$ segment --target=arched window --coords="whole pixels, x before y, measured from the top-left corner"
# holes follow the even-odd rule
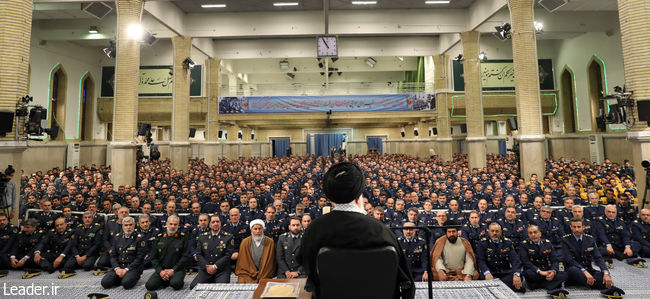
[[[48,115],[48,124],[50,128],[57,127],[59,128],[58,135],[52,140],[64,140],[64,134],[66,114],[66,97],[67,75],[63,67],[58,63],[51,71],[50,76],[49,100]]]
[[[86,141],[93,140],[93,125],[95,109],[95,100],[94,96],[95,92],[94,87],[94,81],[92,77],[89,73],[86,73],[80,81],[80,87],[79,120],[78,135],[80,141]]]
[[[604,69],[601,60],[594,56],[588,65],[587,71],[588,89],[588,94],[590,101],[591,113],[592,131],[597,132],[601,132],[605,131],[605,127],[599,127],[596,118],[602,114],[600,110],[604,109],[603,104],[600,99],[606,92],[605,88]]]
[[[561,74],[561,103],[563,126],[563,133],[575,133],[578,129],[576,125],[576,121],[575,92],[574,77],[573,70],[566,65]]]

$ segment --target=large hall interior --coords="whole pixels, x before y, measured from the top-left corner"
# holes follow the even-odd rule
[[[322,179],[333,165],[344,161],[356,163],[365,177],[363,210],[381,222],[400,240],[410,237],[404,224],[443,226],[437,212],[461,227],[470,226],[471,210],[482,211],[482,199],[493,220],[480,217],[482,236],[490,241],[491,223],[522,222],[513,250],[526,252],[519,248],[540,216],[541,206],[551,206],[557,227],[546,239],[556,235],[555,249],[561,253],[559,273],[570,273],[567,252],[557,234],[571,236],[576,205],[592,223],[595,243],[603,252],[613,284],[625,292],[624,298],[650,298],[650,276],[642,261],[627,262],[615,254],[607,261],[611,236],[627,235],[621,251],[632,248],[634,258],[650,257],[650,211],[644,210],[650,167],[650,0],[369,0],[1,0],[0,5],[0,170],[9,177],[0,176],[0,254],[11,264],[13,249],[28,225],[56,235],[56,215],[65,215],[67,230],[82,229],[89,204],[104,234],[108,234],[110,221],[123,234],[121,206],[135,219],[136,233],[143,214],[164,235],[169,216],[178,214],[182,231],[196,248],[199,213],[221,216],[220,227],[235,226],[230,208],[240,212],[249,237],[255,219],[264,220],[267,205],[281,217],[273,240],[277,247],[279,234],[292,234],[291,217],[300,216],[301,237],[313,220],[337,209],[323,188]],[[117,244],[111,233],[100,245],[97,264],[84,269],[79,261],[75,275],[67,278],[45,270],[26,280],[24,267],[0,263],[8,272],[0,281],[19,287],[34,283],[61,287],[51,298],[78,298],[98,292],[113,298],[143,298],[157,269],[145,269],[134,288],[103,288],[105,275],[114,273],[106,246]],[[434,297],[546,298],[559,295],[538,287],[523,294],[502,280],[484,280],[480,240],[474,235],[480,281],[433,282]],[[194,289],[196,274],[188,270],[180,290],[158,289],[158,298],[258,298],[260,282],[239,285],[234,255],[228,283],[201,283]],[[569,298],[592,298],[602,293],[594,287],[564,285]],[[414,273],[416,298],[428,298],[426,270]],[[612,204],[623,232],[608,234],[607,212]],[[508,196],[514,198],[515,220],[508,219]],[[104,255],[108,273],[93,273]],[[211,217],[200,229],[201,234],[211,228]],[[425,253],[430,253],[436,239],[429,241]]]

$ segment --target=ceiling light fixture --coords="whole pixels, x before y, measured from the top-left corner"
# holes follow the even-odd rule
[[[183,68],[187,70],[187,69],[191,69],[195,67],[196,63],[189,57],[188,57],[186,58],[185,58],[182,64],[183,64]]]
[[[399,61],[404,61],[404,57],[403,56],[399,56],[397,57]]]
[[[116,58],[116,49],[115,45],[113,41],[110,41],[108,47],[102,49],[102,50],[106,56],[107,55],[110,58]]]
[[[142,40],[143,34],[144,34],[144,30],[140,24],[131,24],[127,29],[127,34],[131,39],[136,40]]]
[[[286,6],[297,6],[300,4],[297,2],[276,2],[272,4],[277,7]]]
[[[287,69],[289,68],[289,64],[288,60],[284,59],[286,60],[281,60],[279,64],[280,69]]]
[[[463,62],[464,61],[464,57],[463,54],[459,54],[458,56],[454,57],[454,60],[459,62]]]
[[[435,0],[431,1],[425,1],[425,4],[449,4],[450,2],[450,0]]]
[[[511,38],[511,32],[512,26],[508,23],[504,23],[503,25],[499,26],[495,26],[496,31],[494,34],[499,40],[503,41],[507,40]]]
[[[534,21],[534,28],[536,32],[536,33],[540,33],[544,31],[544,24],[540,22]]]
[[[89,27],[88,33],[92,34],[96,34],[99,33],[98,27],[96,26],[90,26],[90,29]]]
[[[485,52],[481,51],[478,57],[478,59],[482,62],[486,61],[487,60],[487,56]]]
[[[377,62],[374,58],[370,57],[368,57],[365,61],[368,66],[373,67],[375,66]]]
[[[352,1],[351,3],[354,5],[373,5],[377,4],[377,1]]]
[[[225,4],[204,4],[200,6],[203,8],[224,8],[228,6]]]
[[[285,76],[287,79],[292,80],[295,78],[295,75],[291,73],[286,73]]]

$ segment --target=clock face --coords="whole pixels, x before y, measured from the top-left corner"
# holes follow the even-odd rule
[[[338,51],[337,36],[321,36],[317,38],[317,57],[338,57]]]

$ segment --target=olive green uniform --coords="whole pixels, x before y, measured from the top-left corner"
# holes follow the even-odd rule
[[[146,283],[146,289],[152,291],[169,286],[177,290],[182,288],[184,284],[185,270],[189,253],[188,238],[183,232],[178,232],[172,236],[165,233],[158,234],[152,245],[152,258],[151,263],[155,271]],[[160,272],[165,269],[172,269],[174,272],[170,280],[165,281],[160,277]]]

